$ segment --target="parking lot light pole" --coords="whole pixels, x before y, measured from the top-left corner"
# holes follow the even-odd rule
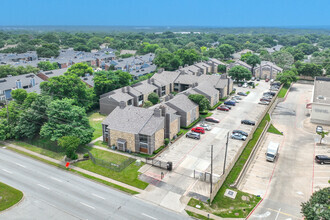
[[[224,164],[223,169],[223,175],[225,172],[226,163],[227,151],[228,147],[229,135],[229,131],[227,134],[227,138],[225,152]]]
[[[212,195],[212,183],[213,169],[213,145],[211,145],[211,169],[210,184],[210,195]]]

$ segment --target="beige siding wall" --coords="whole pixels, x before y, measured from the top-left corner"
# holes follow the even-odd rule
[[[164,129],[161,129],[155,133],[155,150],[156,150],[160,147],[164,145]]]
[[[171,90],[170,92],[170,85],[166,85],[166,95],[170,94]]]
[[[180,122],[179,118],[170,123],[170,139],[171,139],[178,133],[180,129],[179,126],[179,122]]]
[[[199,106],[197,106],[196,113],[196,120],[199,116]]]
[[[186,121],[187,126],[189,126],[191,122],[191,112],[187,112],[187,116]]]
[[[130,133],[123,132],[114,130],[110,130],[110,146],[118,144],[117,143],[118,138],[120,138],[126,140],[127,144],[127,149],[133,151],[131,152],[135,152],[135,138],[134,134]]]
[[[330,125],[330,105],[323,104],[319,104],[313,103],[312,105],[311,118],[311,122],[316,123],[325,124]]]

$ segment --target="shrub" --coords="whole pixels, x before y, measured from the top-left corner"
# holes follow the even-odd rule
[[[88,159],[89,158],[89,154],[87,153],[86,152],[83,156],[84,159]]]
[[[169,143],[169,139],[167,138],[165,138],[164,141],[165,146],[167,146]]]

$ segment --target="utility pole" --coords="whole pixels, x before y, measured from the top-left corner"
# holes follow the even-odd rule
[[[210,197],[211,199],[212,191],[212,183],[213,169],[213,145],[211,145],[211,169],[210,184]]]
[[[224,164],[223,169],[223,175],[225,172],[226,163],[227,151],[228,147],[229,135],[229,131],[227,134],[227,138],[225,152]]]

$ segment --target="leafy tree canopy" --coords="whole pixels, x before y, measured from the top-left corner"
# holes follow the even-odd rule
[[[210,104],[208,99],[204,96],[200,94],[191,94],[187,97],[194,102],[199,105],[199,111],[201,112],[206,110],[210,108]]]
[[[228,72],[228,75],[232,77],[232,79],[238,81],[246,79],[244,80],[250,80],[252,76],[251,72],[246,68],[242,66],[236,66],[232,67]]]
[[[330,219],[330,201],[329,197],[330,193],[330,187],[329,187],[322,189],[313,193],[313,194],[308,201],[301,204],[301,211],[304,216],[307,220],[323,220]]]
[[[67,70],[67,72],[65,73],[70,74],[76,74],[78,76],[82,77],[86,75],[87,74],[88,74],[92,75],[93,73],[93,69],[88,64],[84,63],[77,63],[73,65]]]

